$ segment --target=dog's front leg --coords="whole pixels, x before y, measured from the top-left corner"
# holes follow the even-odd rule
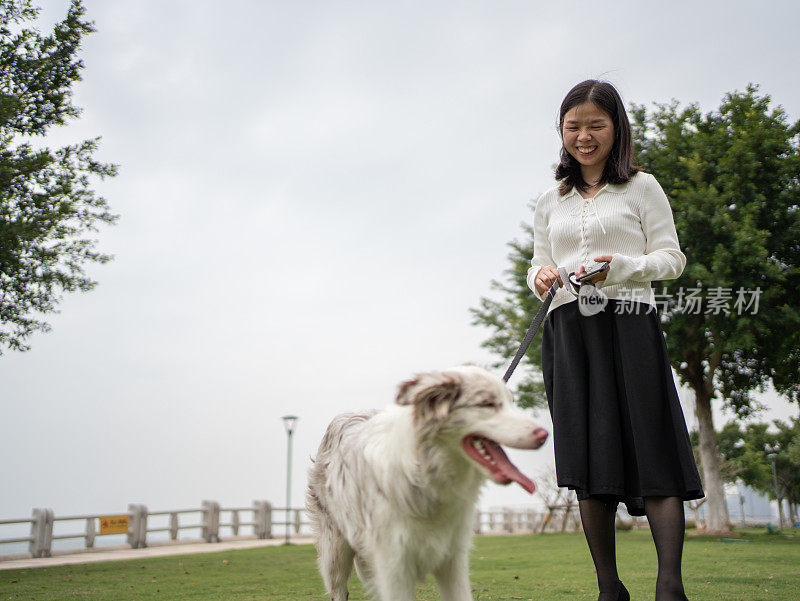
[[[407,564],[394,558],[376,558],[374,574],[375,578],[375,584],[380,601],[414,601],[415,576],[406,569]]]
[[[441,601],[473,601],[469,576],[468,552],[464,551],[457,553],[448,561],[434,571],[434,574],[440,591]]]

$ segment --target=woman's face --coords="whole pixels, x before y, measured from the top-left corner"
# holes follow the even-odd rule
[[[581,164],[583,172],[587,166],[592,172],[599,176],[614,145],[614,127],[610,116],[592,102],[585,102],[570,109],[564,116],[562,135],[564,148]]]

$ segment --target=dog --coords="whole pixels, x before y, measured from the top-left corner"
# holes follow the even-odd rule
[[[419,374],[399,386],[395,404],[380,412],[339,414],[329,425],[310,471],[306,505],[317,540],[319,570],[331,601],[346,601],[349,595],[347,585],[353,567],[370,595],[382,601],[413,601],[415,584],[433,572],[443,601],[472,601],[467,563],[477,498],[487,477],[500,484],[518,483],[531,494],[536,485],[510,462],[500,445],[523,449],[536,449],[544,443],[549,434],[515,408],[505,382],[483,369],[473,366],[462,366],[442,371]]]

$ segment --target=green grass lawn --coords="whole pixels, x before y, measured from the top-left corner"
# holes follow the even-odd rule
[[[240,601],[253,599],[284,601],[327,600],[315,565],[316,554],[313,546],[289,546],[193,555],[19,570],[0,571],[0,600],[72,600],[135,601],[175,599]],[[471,578],[475,600],[532,600],[565,601],[597,599],[595,574],[582,533],[477,537],[471,557]],[[684,575],[689,601],[736,600],[793,601],[800,599],[800,536],[790,537],[746,530],[741,538],[750,542],[722,542],[719,538],[687,536],[684,555]],[[634,601],[653,599],[656,571],[656,557],[649,531],[617,532],[617,548],[620,574]],[[433,579],[417,587],[417,600],[439,600]],[[355,576],[351,581],[351,601],[365,601],[363,589]]]

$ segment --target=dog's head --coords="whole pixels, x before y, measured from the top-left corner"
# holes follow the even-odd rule
[[[511,395],[502,380],[485,370],[474,366],[461,366],[443,371],[422,373],[400,385],[396,401],[400,405],[412,406],[415,425],[422,438],[459,439],[461,448],[468,458],[479,465],[495,482],[506,484],[515,481],[532,494],[536,486],[511,463],[500,445],[526,449],[537,449],[547,440],[547,432],[514,408]]]

